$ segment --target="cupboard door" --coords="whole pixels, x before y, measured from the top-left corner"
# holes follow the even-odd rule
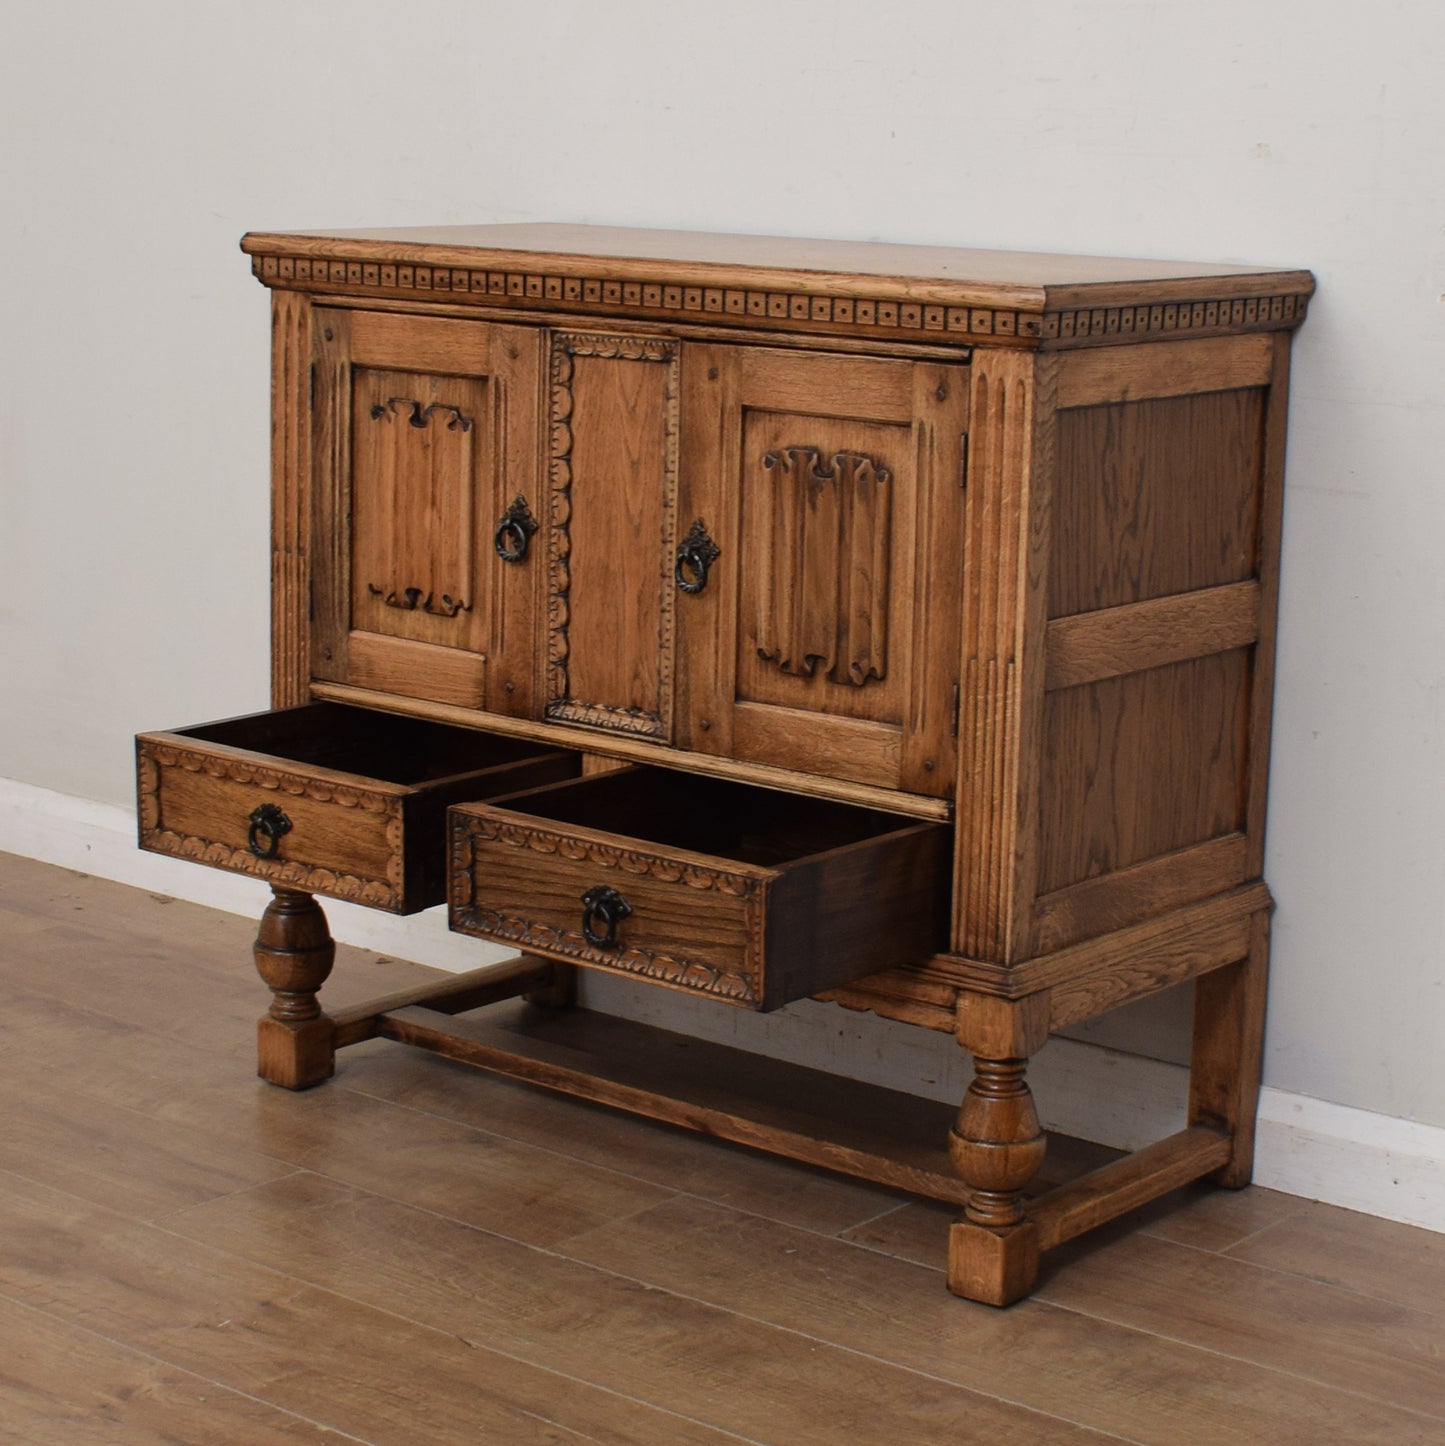
[[[318,307],[314,315],[313,350],[316,366],[313,435],[318,514],[316,536],[325,540],[314,567],[315,675],[329,680],[504,714],[530,716],[535,703],[535,629],[543,567],[533,540],[541,442],[540,403],[541,332],[536,328]]]
[[[677,572],[680,649],[677,740],[694,750],[919,793],[948,796],[955,785],[955,706],[963,557],[963,440],[967,425],[967,371],[963,366],[716,345],[688,346],[684,363],[683,458]]]
[[[673,593],[671,571],[677,479],[678,342],[663,338],[558,331],[550,338],[550,491],[548,511],[547,718],[662,741],[671,739]]]

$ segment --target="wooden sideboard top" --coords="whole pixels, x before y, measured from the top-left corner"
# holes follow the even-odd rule
[[[976,340],[1081,343],[1167,333],[1292,328],[1300,323],[1315,282],[1308,271],[1256,266],[1110,258],[880,243],[780,238],[550,223],[250,234],[241,240],[258,278],[268,285],[311,290],[464,294],[473,301],[591,303],[596,309],[780,319],[896,331],[968,333]],[[1213,310],[1179,316],[1181,304]]]

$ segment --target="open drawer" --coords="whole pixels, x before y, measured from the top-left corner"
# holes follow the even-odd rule
[[[889,967],[925,959],[945,946],[949,830],[892,814],[655,768],[629,768],[451,810],[451,927],[550,958],[629,974],[765,1011]]]
[[[580,755],[520,740],[423,720],[327,703],[318,703],[137,737],[139,843],[144,848],[259,877],[275,885],[407,914],[438,904],[445,898],[445,809],[460,800],[488,797],[576,776]]]

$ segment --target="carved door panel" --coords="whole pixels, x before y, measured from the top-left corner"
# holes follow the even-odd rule
[[[692,749],[870,784],[947,797],[954,788],[955,713],[963,541],[962,455],[968,403],[967,369],[957,365],[797,353],[770,349],[700,345],[687,348],[684,369],[682,494],[680,498],[678,742]]]
[[[543,567],[533,540],[540,455],[541,330],[478,322],[317,308],[314,324],[314,463],[318,503],[313,593],[316,677],[520,717],[534,713],[536,627]]]
[[[547,516],[548,612],[546,718],[663,741],[671,739],[674,588],[670,574],[675,525],[679,343],[666,338],[557,331],[550,338],[550,462]]]

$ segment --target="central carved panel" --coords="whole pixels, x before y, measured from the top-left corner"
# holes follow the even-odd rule
[[[762,514],[772,519],[771,548],[760,564],[757,617],[758,655],[791,675],[812,677],[819,669],[833,682],[860,687],[886,676],[893,475],[888,466],[860,452],[840,451],[827,455],[815,446],[790,446],[765,453],[761,463],[766,498]]]

